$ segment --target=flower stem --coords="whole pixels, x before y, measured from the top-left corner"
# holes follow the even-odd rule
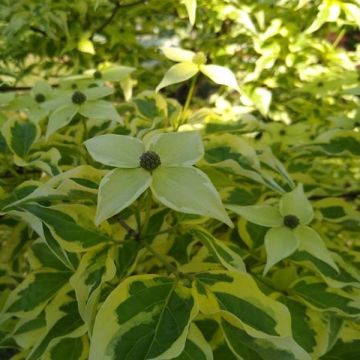
[[[87,140],[88,136],[88,132],[87,125],[85,117],[81,117],[81,121],[83,126],[83,132],[84,130],[83,137],[83,141]]]
[[[151,191],[147,190],[146,194],[145,195],[145,215],[144,220],[142,224],[141,231],[140,230],[141,237],[145,237],[148,228],[150,216],[151,214],[152,200]]]
[[[192,79],[192,80],[187,96],[182,112],[180,117],[178,125],[176,129],[177,130],[182,125],[186,123],[185,119],[186,113],[188,109],[194,93],[197,77],[199,75],[195,75]]]
[[[346,30],[347,29],[343,28],[338,35],[332,45],[335,49],[339,44],[343,38],[346,32]]]

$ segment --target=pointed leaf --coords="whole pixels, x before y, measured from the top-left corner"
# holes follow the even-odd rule
[[[134,360],[155,359],[174,359],[181,353],[184,347],[190,323],[198,311],[190,290],[179,283],[175,279],[152,275],[138,275],[126,279],[110,294],[100,309],[96,318],[91,344],[89,360],[108,360],[118,358],[120,353],[121,358]]]
[[[194,76],[199,71],[198,66],[192,63],[188,62],[184,63],[180,63],[172,66],[165,74],[159,85],[156,88],[156,92],[157,92],[163,88],[170,85],[179,83],[187,80]]]
[[[5,122],[1,130],[2,134],[4,137],[9,148],[17,155],[22,158],[26,156],[30,150],[34,142],[36,142],[39,137],[41,132],[39,127],[35,124],[28,121],[21,121],[16,119],[12,119]]]
[[[135,169],[116,169],[108,173],[102,180],[99,187],[97,212],[96,217],[96,224],[99,224],[103,221],[117,214],[137,199],[149,186],[151,182],[151,175],[145,170],[141,168]]]
[[[152,138],[149,148],[154,151],[159,155],[163,166],[179,166],[192,165],[202,158],[204,153],[203,145],[200,133],[196,131],[189,132],[181,132],[167,133],[156,135]]]
[[[106,86],[97,86],[99,87],[95,87],[89,88],[83,91],[84,95],[85,94],[87,102],[88,101],[94,101],[107,96],[113,93],[115,91],[111,88]]]
[[[235,326],[241,327],[251,336],[261,339],[272,339],[275,337],[286,337],[291,336],[291,323],[290,314],[287,308],[282,304],[267,296],[261,292],[252,276],[248,274],[235,271],[209,271],[195,275],[194,288],[200,311],[206,315],[218,315],[223,319],[230,322]]]
[[[199,360],[213,360],[213,353],[210,344],[208,343],[199,329],[194,323],[191,323],[189,331],[188,336],[183,352],[177,357],[173,360],[190,360],[194,359]]]
[[[161,203],[176,211],[207,216],[215,218],[223,222],[232,227],[233,225],[223,206],[220,196],[206,174],[195,168],[191,167],[160,167],[153,172],[153,182],[151,186],[154,195]]]
[[[243,217],[247,220],[251,222],[262,226],[269,227],[277,227],[283,225],[283,219],[278,210],[272,206],[264,205],[245,206],[233,205],[225,205],[226,208],[231,210],[237,214]]]
[[[183,0],[184,3],[186,7],[188,13],[190,24],[193,26],[195,24],[196,14],[197,1],[195,0]]]
[[[101,70],[102,75],[101,79],[102,79],[106,81],[119,81],[123,80],[128,77],[131,73],[135,71],[135,68],[126,66],[115,66],[103,70],[102,72]]]
[[[256,352],[262,359],[267,360],[285,359],[290,360],[311,360],[311,357],[296,343],[292,337],[275,337],[271,339],[259,339],[249,335],[240,327],[233,326],[230,322],[223,320],[221,323],[225,336],[227,342],[232,351],[239,356],[243,353],[243,349],[250,349]]]
[[[41,270],[43,271],[33,272],[27,276],[23,282],[11,293],[4,307],[4,311],[9,314],[15,314],[20,317],[26,316],[27,317],[33,316],[40,313],[41,310],[45,307],[47,303],[56,293],[56,292],[66,284],[71,274],[70,272],[61,272],[47,271]]]
[[[98,136],[84,142],[85,146],[92,157],[96,161],[110,166],[126,168],[134,168],[139,166],[139,158],[145,151],[143,143],[136,138],[130,136],[110,134]]]
[[[40,219],[48,226],[52,234],[60,244],[62,248],[72,252],[80,252],[93,247],[98,247],[99,245],[108,243],[110,239],[107,235],[95,227],[92,220],[94,216],[94,209],[78,204],[63,204],[50,207],[46,207],[33,203],[25,204],[20,207]]]
[[[192,60],[195,54],[193,51],[186,50],[181,48],[169,47],[162,47],[161,50],[167,58],[173,61],[178,62],[192,62]]]
[[[200,71],[214,82],[218,84],[227,86],[235,90],[240,91],[236,78],[233,72],[227,68],[222,66],[216,65],[203,65],[200,67]]]
[[[339,272],[339,270],[336,264],[332,258],[330,253],[326,247],[323,241],[317,232],[311,228],[307,226],[299,226],[294,229],[294,235],[298,238],[300,243],[299,250],[304,250],[326,263]]]
[[[282,196],[279,203],[279,209],[282,216],[291,215],[298,217],[300,223],[305,225],[311,222],[314,215],[312,207],[304,192],[302,184],[299,184],[295,189],[288,193]]]
[[[264,271],[264,275],[268,272],[271,267],[283,259],[289,256],[294,252],[295,252],[299,245],[299,241],[297,237],[295,237],[294,232],[288,228],[284,226],[270,229],[265,236],[265,246],[267,257],[267,262]]]
[[[47,138],[61,128],[69,124],[78,111],[79,107],[78,105],[73,104],[62,107],[57,110],[56,110],[50,115],[48,124],[47,128],[46,137]]]
[[[242,272],[246,272],[245,265],[240,255],[234,251],[223,241],[219,240],[214,237],[208,232],[201,229],[196,229],[194,232],[195,238],[199,238],[202,243],[207,247],[210,252],[223,266],[229,270],[234,270]]]
[[[121,117],[120,117],[112,103],[102,100],[98,100],[93,102],[87,102],[81,106],[79,111],[81,115],[90,119],[111,120],[116,121],[121,123],[122,121]]]

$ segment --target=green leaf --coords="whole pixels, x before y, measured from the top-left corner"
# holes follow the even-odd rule
[[[312,207],[304,192],[303,187],[300,183],[295,189],[290,192],[283,195],[279,202],[279,206],[280,212],[282,216],[290,215],[294,215],[299,219],[300,223],[305,225],[311,222],[314,215]]]
[[[102,100],[98,100],[93,102],[87,102],[80,107],[79,113],[85,117],[92,119],[107,120],[112,120],[121,123],[122,121],[120,116],[117,112],[114,106],[109,102]]]
[[[319,358],[324,352],[327,347],[329,329],[326,322],[324,320],[321,313],[317,312],[290,296],[282,296],[277,299],[286,305],[290,312],[292,320],[291,324],[294,340],[315,359]]]
[[[188,13],[189,19],[191,25],[194,26],[196,18],[196,14],[197,0],[182,0],[186,7]]]
[[[181,48],[171,47],[162,47],[161,50],[167,58],[173,61],[178,62],[192,62],[193,58],[195,54],[193,51],[186,50]]]
[[[153,173],[153,180],[151,187],[153,193],[159,202],[176,211],[207,216],[215,218],[223,222],[232,227],[233,225],[222,204],[221,199],[217,191],[209,179],[204,173],[197,169],[192,167],[159,167]]]
[[[79,109],[79,106],[74,104],[70,104],[60,108],[56,110],[50,115],[47,129],[46,136],[47,139],[54,133],[58,130],[70,123],[73,118],[77,113]]]
[[[126,79],[130,74],[136,70],[135,68],[126,66],[112,66],[101,71],[102,76],[101,80],[102,79],[106,81],[120,81]]]
[[[227,68],[222,66],[216,65],[210,64],[212,65],[204,65],[200,66],[200,71],[214,82],[217,84],[224,85],[229,87],[239,92],[240,92],[240,89],[235,76],[233,72]]]
[[[122,282],[108,297],[101,307],[96,318],[90,351],[90,360],[122,359],[127,358],[134,360],[153,359],[167,359],[176,358],[184,348],[189,327],[191,320],[196,316],[198,311],[190,290],[173,279],[154,275],[137,275],[129,278]]]
[[[267,260],[266,265],[264,269],[264,275],[268,272],[270,268],[283,259],[289,256],[296,251],[299,246],[299,239],[297,238],[292,230],[284,226],[272,228],[266,233],[265,238],[265,247],[267,256]]]
[[[56,344],[51,346],[44,355],[42,359],[45,360],[64,360],[62,359],[71,360],[88,360],[88,353],[89,347],[87,337],[83,336],[84,337],[63,337],[59,340],[54,343]]]
[[[283,225],[283,219],[278,210],[272,206],[266,205],[243,206],[235,205],[226,205],[226,208],[245,218],[247,220],[251,222],[262,226],[269,227],[277,227]]]
[[[53,347],[61,341],[62,339],[79,337],[85,334],[86,329],[79,315],[77,307],[77,303],[74,297],[74,292],[67,286],[59,292],[53,300],[47,307],[45,311],[46,315],[46,331],[42,333],[28,355],[26,360],[36,360],[45,358],[55,352]]]
[[[46,207],[33,203],[21,205],[21,208],[34,215],[46,224],[50,229],[52,234],[60,244],[64,248],[69,251],[77,252],[104,244],[109,242],[110,238],[93,227],[92,219],[93,211],[85,206],[81,205],[59,205],[51,207]]]
[[[27,276],[25,280],[11,293],[5,305],[4,309],[7,314],[15,315],[19,317],[27,317],[34,316],[40,313],[50,299],[67,283],[71,273],[69,272],[58,272],[41,270],[41,271],[33,272]]]
[[[306,31],[306,34],[310,34],[316,31],[321,28],[324,23],[330,21],[335,21],[338,17],[340,14],[340,5],[336,2],[334,2],[330,0],[325,0],[320,4],[319,9],[319,11],[314,21],[311,25]]]
[[[262,87],[258,87],[253,90],[249,96],[251,101],[261,113],[261,114],[266,115],[269,113],[270,106],[272,101],[272,93],[266,88]]]
[[[242,272],[246,272],[245,265],[240,255],[231,249],[226,243],[222,241],[217,239],[208,232],[201,229],[197,229],[193,231],[195,238],[199,238],[202,243],[207,247],[210,252],[226,269],[230,270],[234,270]]]
[[[86,97],[86,101],[87,100],[83,105],[84,105],[88,102],[94,101],[107,96],[113,93],[115,91],[111,88],[106,86],[99,86],[95,87],[92,87],[85,90],[83,92]]]
[[[265,339],[277,337],[287,337],[291,336],[290,319],[290,314],[285,306],[265,295],[261,292],[251,275],[233,271],[212,271],[195,275],[194,288],[201,313],[211,316],[218,315],[223,319],[231,323],[235,326],[241,327],[251,336],[258,338]]]
[[[279,337],[271,339],[257,339],[247,334],[242,328],[234,326],[229,322],[222,320],[221,324],[225,335],[226,340],[233,353],[239,356],[244,353],[243,347],[249,348],[259,354],[262,360],[276,360],[280,359],[293,360],[311,360],[310,355],[296,343],[292,337]]]
[[[32,145],[36,142],[40,135],[40,128],[32,122],[22,121],[15,119],[5,122],[1,130],[4,137],[8,146],[15,154],[21,158],[26,157],[30,150]]]
[[[161,160],[161,165],[166,166],[185,166],[192,165],[203,157],[204,151],[200,133],[195,131],[189,132],[165,133],[153,136],[149,145],[148,144],[149,149],[155,151],[159,156]]]
[[[180,355],[174,359],[177,360],[194,360],[192,359],[201,360],[213,360],[213,353],[210,345],[204,338],[201,332],[196,325],[192,323],[190,327],[187,339],[185,345],[184,349]]]
[[[84,38],[80,40],[77,45],[78,50],[84,53],[87,53],[93,55],[95,54],[95,49],[93,44],[91,40]]]
[[[197,65],[189,62],[184,63],[180,63],[172,66],[165,74],[163,78],[159,84],[156,88],[156,92],[160,91],[162,88],[185,81],[197,74],[199,70]]]
[[[88,151],[94,160],[109,166],[125,168],[132,168],[139,167],[139,157],[145,152],[145,148],[142,142],[136,138],[123,135],[108,134],[95,137],[86,141],[84,143]]]
[[[343,316],[358,318],[360,314],[360,306],[358,302],[354,301],[354,295],[343,290],[331,288],[319,279],[314,277],[307,277],[299,280],[292,285],[291,290],[295,295],[311,307],[321,311],[326,311]]]
[[[53,253],[46,243],[40,240],[33,243],[31,247],[31,252],[29,255],[29,260],[31,264],[32,269],[36,270],[39,269],[39,271],[42,267],[51,268],[61,271],[65,271],[69,270],[68,267],[63,264],[63,262],[58,259]]]
[[[74,275],[71,277],[70,282],[75,291],[80,315],[84,321],[89,327],[91,330],[96,313],[100,295],[101,287],[104,282],[112,280],[116,272],[113,256],[113,250],[106,247],[104,248],[87,252],[82,258],[78,267]]]
[[[333,266],[315,256],[315,254],[302,250],[300,245],[299,250],[291,256],[291,260],[301,263],[303,267],[304,266],[309,268],[316,272],[318,272],[331,287],[338,288],[342,288],[348,286],[352,286],[358,288],[360,287],[360,274],[357,268],[357,265],[352,263],[349,259],[344,258],[338,254],[332,254],[334,258],[339,269],[339,271],[335,270]]]
[[[299,240],[299,250],[303,250],[313,255],[322,261],[326,263],[339,272],[339,270],[336,264],[332,258],[330,253],[327,249],[323,241],[317,232],[311,228],[307,226],[299,226],[293,230],[295,235]]]
[[[130,205],[150,186],[152,179],[150,173],[140,167],[136,169],[116,169],[110,172],[102,179],[99,187],[98,200],[98,204],[96,216],[96,224],[99,224],[103,221],[117,214]]]

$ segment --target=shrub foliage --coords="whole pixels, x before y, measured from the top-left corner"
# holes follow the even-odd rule
[[[360,354],[360,266],[359,157],[360,153],[359,60],[359,2],[355,0],[266,0],[262,1],[212,0],[90,0],[68,1],[2,0],[0,15],[2,50],[0,56],[0,359],[137,360],[185,359],[224,360],[231,359],[260,360],[358,359]]]

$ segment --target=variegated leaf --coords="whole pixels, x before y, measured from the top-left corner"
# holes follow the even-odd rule
[[[96,318],[90,350],[90,360],[122,359],[127,358],[134,360],[152,359],[156,360],[175,358],[183,352],[190,323],[198,311],[195,301],[191,294],[190,290],[176,280],[156,275],[138,275],[126,279],[113,291],[103,304]]]

